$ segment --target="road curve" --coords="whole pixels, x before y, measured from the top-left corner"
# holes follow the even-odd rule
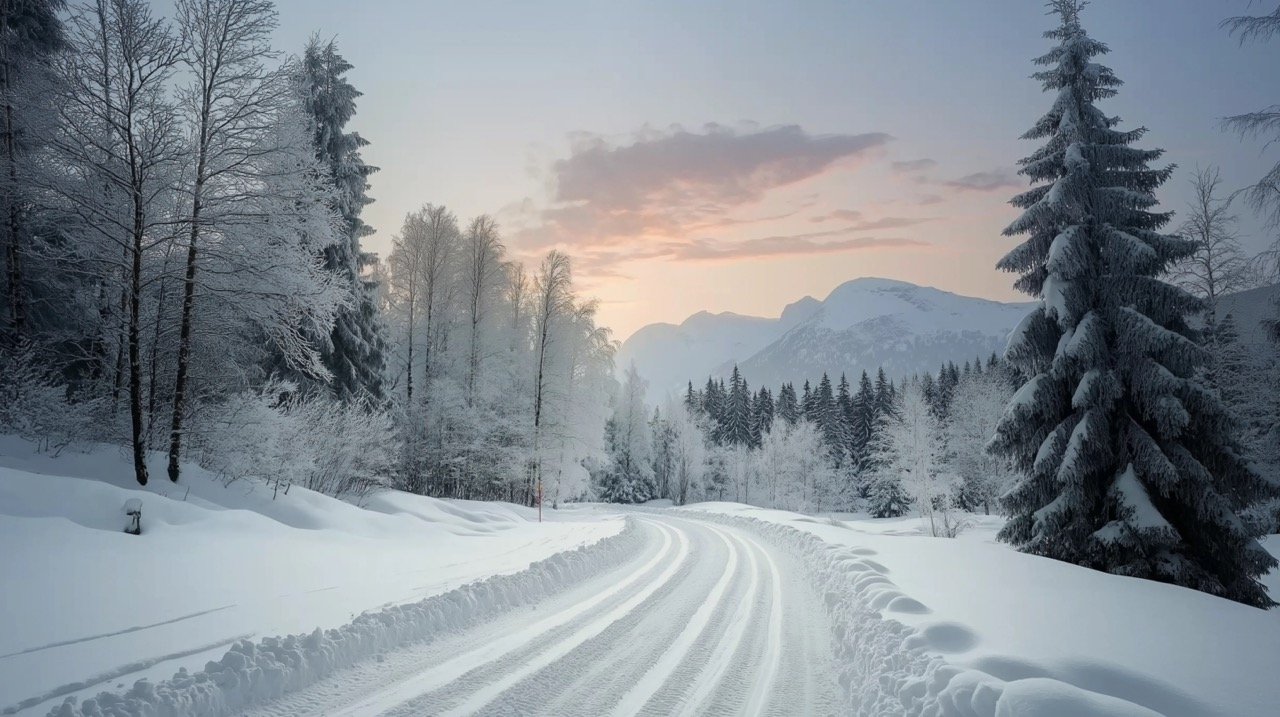
[[[528,610],[518,610],[477,627],[380,657],[252,711],[254,717],[293,715],[563,715],[821,715],[834,713],[837,688],[831,663],[830,631],[821,605],[791,557],[771,547],[748,530],[700,521],[693,513],[636,516],[645,537],[642,548],[611,571],[568,588]]]

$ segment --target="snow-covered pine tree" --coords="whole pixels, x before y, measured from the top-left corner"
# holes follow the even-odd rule
[[[870,442],[876,419],[875,392],[868,374],[864,369],[861,375],[857,392],[852,399],[850,429],[850,453],[855,469],[860,469],[865,463],[868,455]]]
[[[777,416],[782,419],[790,426],[794,426],[800,417],[800,408],[796,393],[793,384],[789,383],[785,383],[780,387],[777,401],[776,412]]]
[[[877,421],[883,416],[892,415],[896,401],[896,392],[893,385],[887,378],[882,366],[878,371],[875,386],[875,416]]]
[[[1044,141],[1044,146],[1022,162],[1021,172],[1039,185],[1011,200],[1023,213],[1004,233],[1028,238],[998,263],[1001,269],[1022,274],[1014,286],[1041,301],[1011,336],[1006,357],[1031,378],[1013,397],[991,444],[993,450],[1012,459],[1024,476],[1004,497],[1010,519],[999,536],[1021,550],[1116,573],[1183,585],[1256,606],[1274,605],[1256,578],[1277,563],[1256,541],[1258,531],[1237,515],[1272,492],[1248,468],[1220,400],[1194,377],[1202,355],[1183,319],[1198,306],[1193,296],[1158,279],[1169,265],[1194,251],[1193,243],[1159,233],[1171,214],[1156,212],[1154,190],[1168,178],[1171,168],[1149,168],[1163,153],[1131,147],[1146,130],[1118,131],[1119,119],[1105,115],[1094,103],[1114,95],[1121,80],[1093,59],[1109,48],[1088,36],[1080,22],[1081,0],[1053,0],[1051,6],[1061,24],[1046,34],[1058,44],[1035,62],[1046,69],[1034,75],[1055,98],[1052,107],[1023,138]]]
[[[324,253],[325,267],[351,283],[353,305],[339,314],[328,343],[322,355],[324,363],[333,376],[331,388],[338,397],[347,398],[363,395],[381,399],[386,348],[376,307],[374,286],[362,276],[362,271],[377,259],[361,249],[361,239],[374,231],[360,219],[363,208],[373,200],[367,196],[369,175],[378,169],[363,162],[360,149],[369,143],[357,133],[343,130],[356,111],[356,100],[361,94],[344,77],[353,66],[341,56],[334,40],[323,42],[313,37],[305,48],[300,65],[298,81],[306,112],[312,120],[317,154],[327,167],[338,190],[338,210],[344,223],[343,240],[327,248]]]
[[[706,418],[709,434],[714,440],[719,434],[720,430],[719,426],[722,422],[725,399],[722,388],[714,379],[709,377],[705,388],[702,394],[702,402],[701,411]]]
[[[751,445],[751,396],[747,383],[735,365],[731,374],[729,391],[724,403],[723,418],[717,438],[720,444],[746,446]]]
[[[774,404],[771,394],[767,388],[761,387],[753,399],[752,408],[752,448],[759,448],[762,444],[763,436],[772,429],[774,418]]]
[[[838,467],[844,464],[847,447],[847,432],[843,430],[841,414],[829,376],[824,373],[815,392],[814,404],[817,417],[811,418],[818,426],[822,434],[832,465]]]

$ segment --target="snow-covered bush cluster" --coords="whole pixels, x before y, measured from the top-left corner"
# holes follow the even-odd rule
[[[40,364],[37,354],[28,347],[21,347],[14,351],[0,351],[0,432],[16,434],[34,442],[41,450],[56,453],[72,443],[107,439],[111,437],[103,431],[101,421],[105,413],[105,401],[95,398],[76,400],[68,398],[68,386],[45,365]]]
[[[534,604],[582,580],[609,570],[643,547],[643,532],[630,520],[621,532],[577,549],[556,554],[517,573],[495,576],[416,602],[362,614],[341,628],[236,643],[220,660],[208,662],[204,670],[192,674],[182,669],[170,679],[154,683],[142,679],[122,693],[105,692],[79,702],[70,697],[49,712],[50,717],[183,717],[194,714],[210,717],[238,714],[248,706],[306,687],[337,671],[399,647],[428,641],[482,622],[514,608]]]
[[[238,393],[205,408],[193,421],[195,439],[193,445],[202,466],[223,476],[228,481],[246,478],[267,482],[275,491],[286,491],[295,484],[335,497],[359,497],[374,489],[390,485],[398,457],[391,416],[361,400],[339,402],[312,395],[299,395],[294,384],[271,380],[258,390]]]

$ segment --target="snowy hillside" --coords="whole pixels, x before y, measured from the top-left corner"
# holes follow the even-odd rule
[[[0,713],[45,714],[66,695],[86,696],[148,678],[155,684],[185,667],[191,673],[220,658],[235,641],[340,627],[367,610],[413,602],[488,576],[524,570],[533,562],[619,532],[622,522],[599,520],[584,512],[555,511],[555,521],[538,524],[534,510],[508,504],[441,500],[395,492],[374,495],[362,508],[297,487],[277,496],[260,484],[242,480],[226,486],[193,464],[185,467],[182,485],[156,480],[144,490],[133,482],[131,466],[118,449],[103,446],[86,453],[65,452],[57,458],[37,454],[27,442],[0,436],[0,584],[4,584],[0,620]],[[122,505],[135,497],[143,502],[142,535],[125,535]]]
[[[974,298],[888,279],[862,278],[843,283],[821,301],[808,297],[789,306],[778,319],[699,313],[679,326],[656,324],[643,328],[624,343],[619,354],[619,366],[626,367],[632,360],[650,383],[651,399],[683,388],[689,379],[697,383],[709,374],[725,375],[736,362],[754,386],[815,378],[823,373],[854,375],[864,369],[873,372],[882,365],[894,378],[936,368],[944,361],[957,361],[1002,350],[1007,334],[1027,312],[1029,304],[1009,304]]]
[[[1261,346],[1270,346],[1264,332],[1263,321],[1280,316],[1280,308],[1277,304],[1280,300],[1280,283],[1227,295],[1220,299],[1219,312],[1223,318],[1230,314],[1234,319],[1241,342],[1248,345]]]

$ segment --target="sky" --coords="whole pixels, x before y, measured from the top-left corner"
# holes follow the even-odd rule
[[[1017,139],[1049,107],[1050,97],[1031,79],[1032,59],[1050,47],[1041,33],[1053,25],[1039,0],[847,0],[682,2],[666,0],[430,3],[411,0],[279,0],[278,47],[297,52],[312,33],[335,38],[353,68],[347,79],[364,93],[350,127],[370,141],[364,159],[377,166],[365,219],[376,231],[365,247],[385,256],[406,214],[426,203],[445,204],[463,221],[484,212],[496,217],[511,255],[531,265],[553,247],[571,254],[579,292],[600,300],[599,319],[620,341],[648,322],[679,322],[699,310],[773,316],[806,294],[821,298],[837,285],[862,275],[887,277],[998,300],[1019,299],[994,262],[1016,243],[1000,232],[1016,215],[1006,201],[1027,185],[1014,169],[1036,145]],[[1241,46],[1217,25],[1225,16],[1273,9],[1247,0],[1097,0],[1084,11],[1086,29],[1113,49],[1103,60],[1127,83],[1103,109],[1149,131],[1140,146],[1163,148],[1178,171],[1159,193],[1166,209],[1181,211],[1190,197],[1190,174],[1198,165],[1219,165],[1228,190],[1246,186],[1279,158],[1280,150],[1220,132],[1220,118],[1277,103],[1280,43]],[[1247,249],[1257,250],[1270,239],[1246,209],[1241,228]]]

